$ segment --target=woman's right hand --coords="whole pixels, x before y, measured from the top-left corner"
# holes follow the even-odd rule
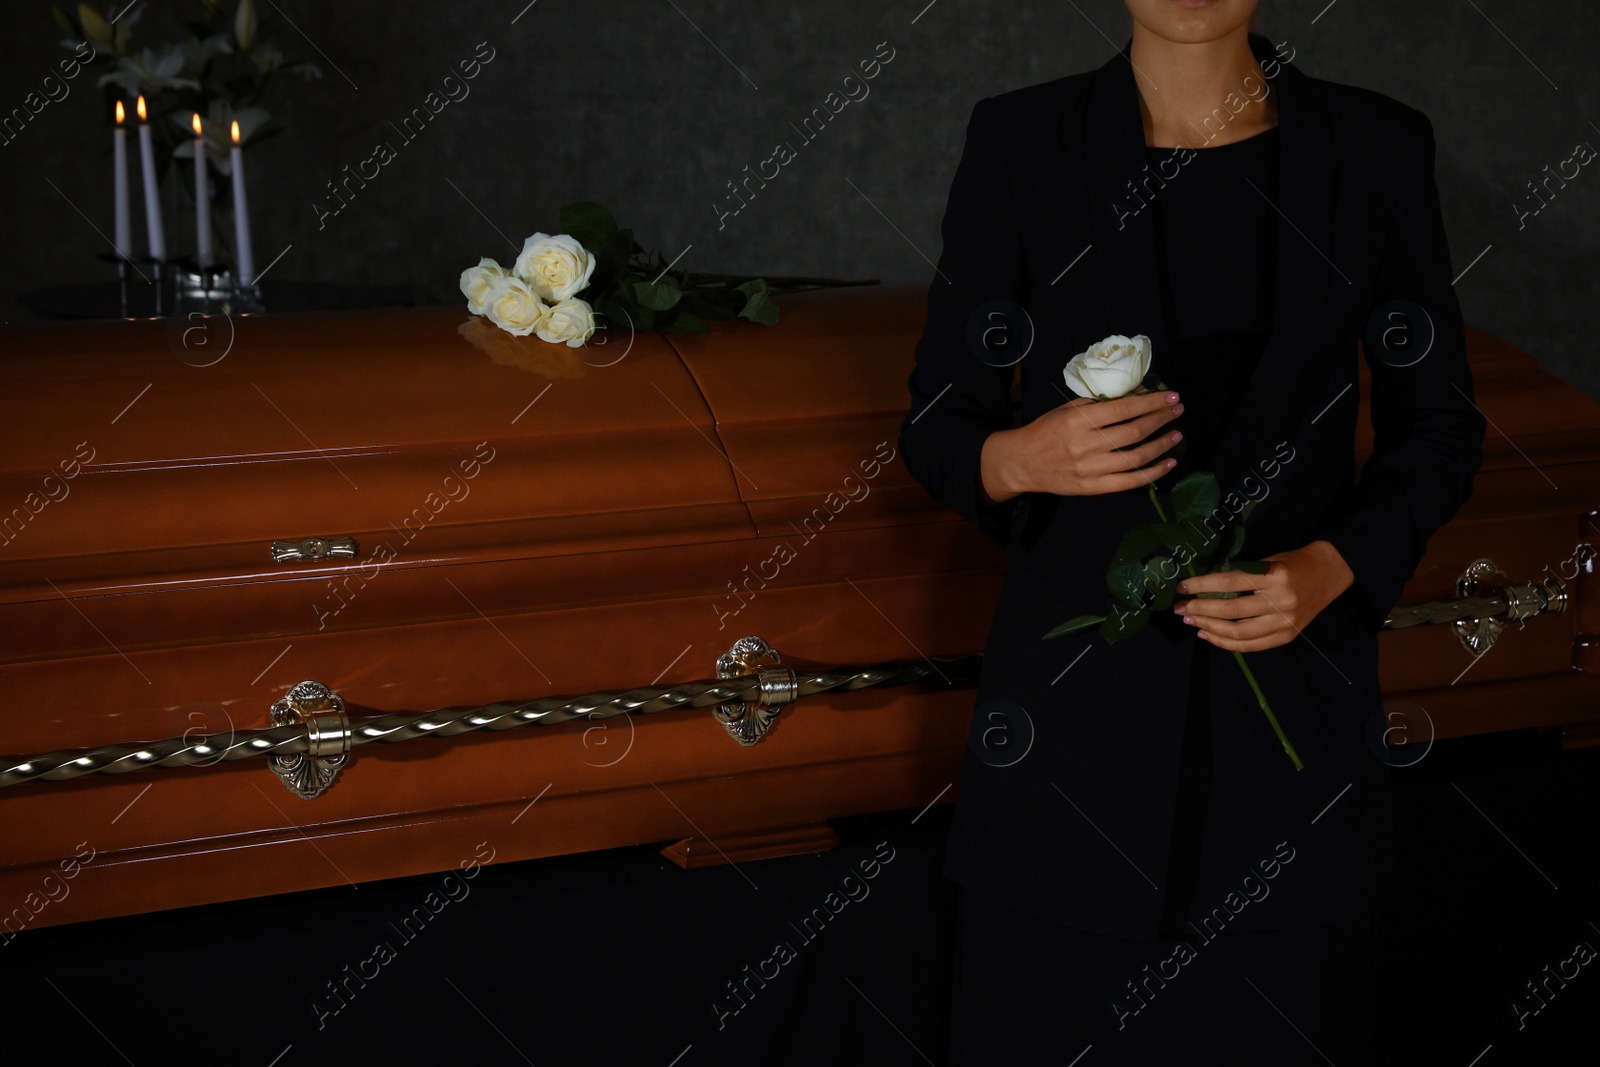
[[[981,487],[991,503],[1000,503],[1024,492],[1041,492],[1070,496],[1112,493],[1146,486],[1175,466],[1176,460],[1159,458],[1181,440],[1181,432],[1156,433],[1184,411],[1175,391],[1143,393],[1102,402],[1080,397],[1052,409],[1024,426],[992,432],[985,440],[980,455]]]

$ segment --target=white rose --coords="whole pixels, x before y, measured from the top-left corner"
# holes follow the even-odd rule
[[[485,313],[494,324],[516,336],[524,336],[532,332],[541,325],[548,310],[535,293],[521,279],[507,276],[495,283],[485,298]]]
[[[1151,362],[1150,339],[1143,334],[1131,338],[1121,335],[1111,335],[1092,345],[1069,361],[1064,370],[1065,383],[1080,397],[1116,399],[1133,392],[1141,383],[1149,370]]]
[[[493,288],[502,280],[510,276],[493,258],[482,258],[477,266],[466,269],[461,273],[460,287],[463,294],[467,299],[469,312],[476,314],[486,314],[486,299]]]
[[[544,300],[553,302],[565,300],[586,288],[595,267],[595,260],[577,240],[565,234],[549,235],[540,232],[526,239],[523,249],[515,262],[514,273],[523,280]]]
[[[564,342],[570,347],[581,347],[595,330],[594,316],[590,305],[581,299],[570,298],[553,305],[537,327],[537,336],[544,341],[556,343]]]

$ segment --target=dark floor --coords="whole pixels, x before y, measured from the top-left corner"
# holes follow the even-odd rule
[[[937,872],[949,808],[839,820],[840,850],[685,873],[646,847],[483,868],[471,882],[435,875],[25,933],[0,948],[5,1062],[297,1064],[393,1063],[624,1064],[943,1064],[955,894]],[[1384,1062],[1422,1065],[1595,1064],[1600,961],[1583,963],[1600,944],[1600,849],[1600,750],[1556,753],[1525,734],[1438,743],[1417,765],[1397,771],[1404,888],[1402,903],[1381,917]],[[1545,979],[1543,1008],[1524,986]]]

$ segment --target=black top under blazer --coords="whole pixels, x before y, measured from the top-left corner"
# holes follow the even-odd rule
[[[1167,900],[1188,681],[1197,638],[1168,611],[1132,637],[1110,645],[1094,631],[1043,641],[1046,630],[1075,615],[1108,613],[1105,565],[1125,530],[1155,519],[1145,490],[1090,496],[1027,493],[997,505],[980,504],[979,455],[985,438],[1073,399],[1061,376],[1068,359],[1110,333],[1151,337],[1157,374],[1165,348],[1151,199],[1161,192],[1148,160],[1128,43],[1100,68],[977,101],[942,223],[943,248],[931,286],[900,442],[909,470],[938,500],[972,521],[1010,557],[989,637],[945,871],[969,889],[1040,917],[1115,936],[1155,938],[1163,906],[1227,929],[1280,928],[1338,921],[1374,909],[1392,892],[1393,846],[1377,664],[1377,634],[1433,535],[1469,498],[1487,422],[1476,406],[1434,174],[1433,126],[1424,114],[1376,92],[1309,77],[1255,33],[1248,41],[1277,95],[1280,139],[1273,332],[1209,465],[1223,483],[1225,510],[1258,498],[1240,558],[1257,558],[1328,539],[1350,565],[1356,582],[1288,644],[1246,656],[1306,769],[1292,769],[1230,654],[1210,647],[1212,787],[1205,812],[1184,811],[1204,826],[1199,880]],[[1374,450],[1356,482],[1353,446],[1362,353],[1371,371]],[[1020,360],[996,356],[995,324],[1003,325]],[[995,722],[1009,731],[1005,758],[989,744]],[[1009,394],[1020,366],[1020,418]]]

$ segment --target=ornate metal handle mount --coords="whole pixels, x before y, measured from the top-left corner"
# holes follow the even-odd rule
[[[758,636],[750,635],[741,638],[716,661],[718,678],[731,678],[743,675],[756,675],[759,683],[756,702],[721,704],[713,708],[713,715],[739,744],[750,747],[763,739],[784,707],[794,702],[798,692],[797,677],[793,669],[781,665],[781,655]]]
[[[1544,614],[1563,614],[1569,600],[1566,584],[1554,576],[1536,583],[1502,584],[1496,589],[1481,588],[1480,584],[1492,578],[1505,579],[1494,562],[1480,558],[1470,565],[1456,581],[1457,600],[1434,601],[1394,609],[1384,624],[1387,630],[1427,624],[1450,624],[1464,648],[1474,657],[1480,656],[1492,646],[1509,623]]]

